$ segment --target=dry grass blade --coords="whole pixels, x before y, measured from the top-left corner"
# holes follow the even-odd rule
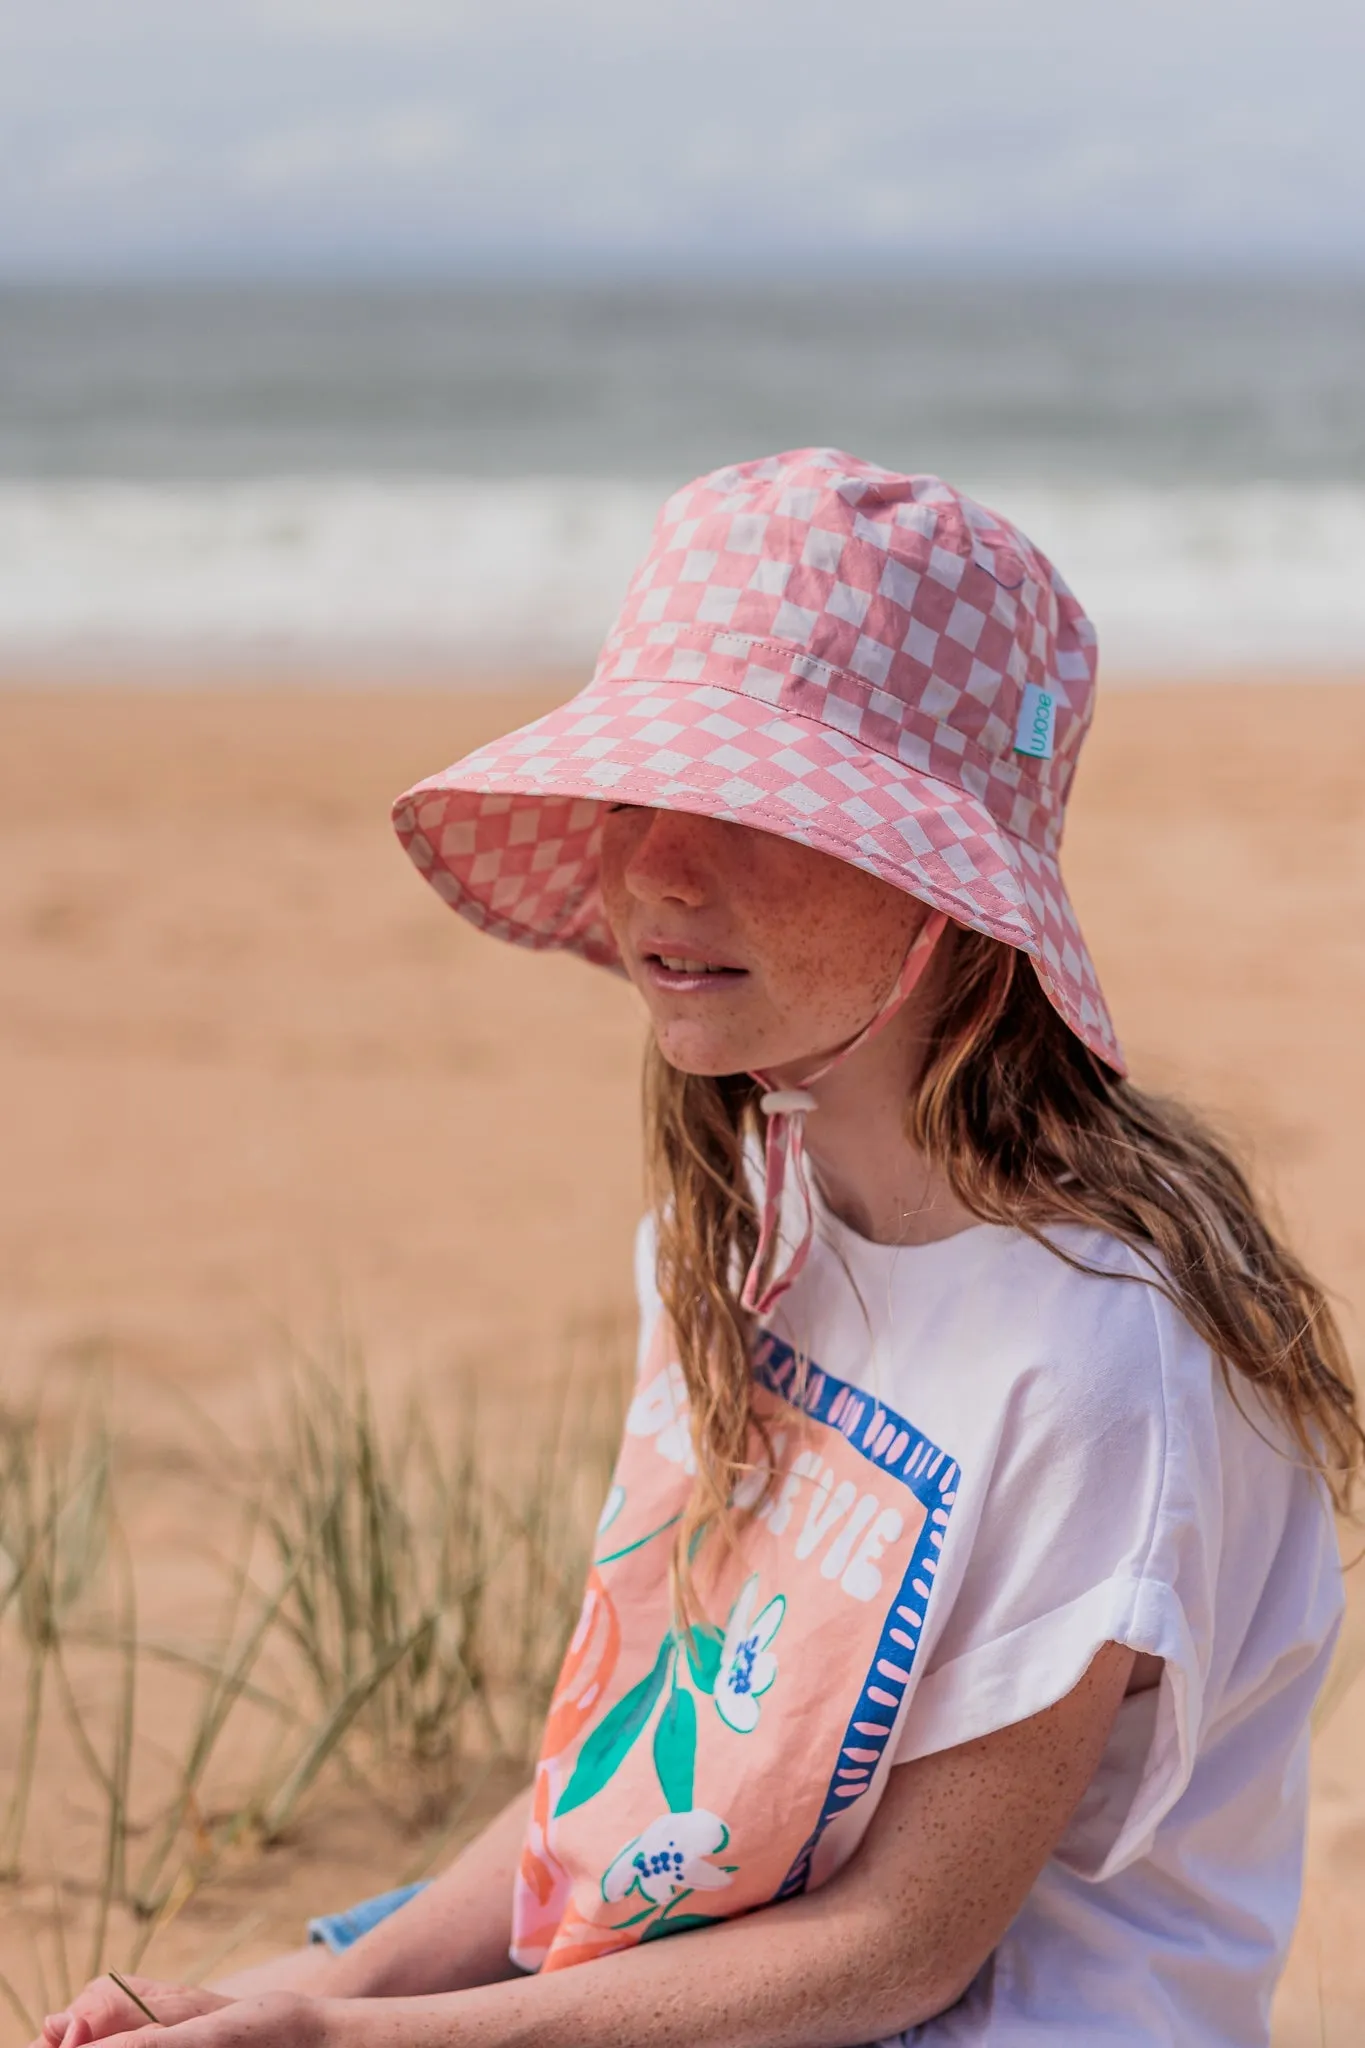
[[[199,1984],[207,1984],[213,1973],[265,1925],[269,1915],[261,1911],[253,1911],[242,1919],[225,1935],[210,1948],[197,1957],[190,1975],[190,1981]]]
[[[50,1920],[53,1947],[56,1963],[59,1998],[62,2008],[68,2004],[74,1991],[66,1933],[66,1911],[62,1883],[55,1879],[52,1889],[52,1909]]]
[[[429,1414],[412,1402],[399,1429],[381,1431],[363,1369],[353,1355],[332,1372],[305,1365],[294,1384],[270,1523],[278,1560],[298,1574],[281,1618],[309,1674],[324,1726],[340,1711],[377,1757],[426,1773],[434,1795],[448,1802],[471,1741],[493,1756],[528,1758],[578,1606],[598,1508],[607,1484],[620,1420],[620,1396],[603,1401],[603,1372],[588,1386],[566,1384],[524,1452],[490,1477],[472,1385],[458,1413],[453,1452],[444,1452]],[[375,1688],[370,1676],[382,1667],[390,1676]]]
[[[0,1996],[17,2018],[28,2040],[35,2038],[40,2032],[39,2023],[5,1973],[0,1970]]]
[[[245,1855],[294,1826],[332,1782],[402,1808],[427,1840],[420,1861],[429,1868],[485,1797],[489,1771],[515,1779],[526,1767],[576,1610],[620,1423],[622,1373],[601,1370],[542,1406],[535,1429],[497,1439],[489,1459],[472,1386],[438,1426],[422,1402],[382,1425],[362,1363],[352,1354],[328,1371],[314,1364],[296,1374],[271,1455],[244,1453],[224,1480],[224,1505],[241,1504],[244,1471],[258,1475],[209,1638],[182,1644],[139,1636],[133,1558],[116,1531],[107,1436],[92,1427],[51,1438],[35,1417],[0,1417],[0,1639],[17,1708],[17,1768],[4,1790],[0,1848],[13,1871],[21,1866],[39,1757],[69,1756],[97,1798],[100,1829],[95,1896],[78,1910],[89,1858],[54,1886],[51,1922],[30,1959],[36,1985],[50,1946],[53,1982],[69,1987],[68,1936],[78,1928],[91,1975],[103,1964],[120,1904],[141,1918],[132,1966],[214,1874],[229,1847]],[[144,1659],[192,1675],[172,1745],[140,1726],[138,1676]],[[140,1759],[170,1787],[158,1795],[134,1882],[126,1869]],[[32,2037],[31,2000],[0,1980],[0,1997]],[[595,1335],[594,1351],[621,1358]]]
[[[269,1520],[277,1558],[295,1581],[281,1620],[307,1670],[322,1726],[358,1723],[375,1753],[439,1769],[459,1748],[460,1723],[468,1705],[487,1710],[479,1636],[488,1563],[486,1518],[467,1458],[450,1475],[436,1455],[430,1432],[411,1415],[395,1439],[386,1440],[377,1426],[368,1385],[354,1360],[346,1359],[336,1374],[305,1368],[293,1387],[286,1437],[289,1448]]]
[[[393,1645],[375,1668],[355,1683],[316,1732],[262,1814],[262,1833],[267,1842],[276,1840],[284,1832],[300,1800],[341,1743],[353,1722],[368,1706],[403,1659],[411,1653],[416,1640],[416,1634]]]
[[[103,1967],[110,1911],[113,1901],[125,1897],[127,1888],[126,1855],[136,1702],[136,1595],[132,1562],[121,1532],[116,1530],[120,1569],[122,1654],[119,1691],[108,1781],[109,1794],[106,1815],[104,1860],[87,1976],[94,1979]]]
[[[135,1897],[138,1911],[155,1916],[164,1900],[155,1892],[193,1805],[205,1773],[233,1710],[247,1690],[251,1673],[293,1587],[296,1572],[288,1572],[270,1597],[262,1599],[251,1627],[236,1652],[226,1651],[228,1661],[211,1676],[179,1775],[178,1788],[138,1878]],[[241,1582],[243,1587],[250,1583],[244,1563]]]
[[[223,1680],[226,1652],[139,1634],[134,1646],[139,1660],[193,1673],[215,1685]],[[295,1727],[304,1719],[298,1707],[275,1690],[249,1678],[238,1685],[237,1700]],[[123,1653],[128,1641],[114,1629],[91,1629],[64,1631],[63,1643]]]
[[[20,1737],[12,1787],[0,1840],[0,1880],[20,1875],[42,1725],[49,1665],[59,1647],[64,1618],[97,1579],[103,1555],[108,1512],[110,1455],[108,1438],[101,1421],[73,1424],[54,1445],[47,1441],[39,1412],[0,1416],[4,1463],[0,1475],[0,1619],[11,1616],[25,1663]]]
[[[163,2024],[153,2010],[121,1975],[118,1971],[111,1968],[106,1972],[112,1982],[128,1997],[137,2009],[154,2025],[160,2026]]]
[[[152,1942],[171,1925],[199,1888],[200,1874],[191,1863],[183,1864],[177,1877],[165,1895],[158,1911],[154,1917],[145,1921],[128,1955],[128,1967],[134,1969],[140,1967],[143,1958]]]

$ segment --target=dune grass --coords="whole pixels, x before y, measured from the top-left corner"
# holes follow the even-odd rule
[[[103,1967],[149,1965],[157,1936],[221,1870],[290,1837],[339,1785],[403,1804],[416,1827],[440,1837],[487,1774],[526,1771],[573,1620],[620,1425],[625,1346],[620,1328],[575,1332],[558,1393],[510,1433],[483,1413],[472,1379],[436,1409],[414,1398],[392,1419],[354,1349],[298,1363],[258,1445],[222,1467],[217,1505],[237,1530],[199,1636],[171,1639],[138,1627],[139,1558],[123,1533],[121,1448],[93,1403],[60,1425],[37,1409],[0,1413],[0,1684],[18,1708],[18,1745],[0,1766],[0,1914],[8,1891],[38,1923],[27,1982],[0,1976],[0,1998],[25,2041],[42,2015]],[[50,1856],[40,1789],[55,1777],[97,1822],[98,1850],[67,1867]],[[179,1687],[174,1746],[148,1732],[146,1702],[171,1683]]]
[[[234,1534],[199,1635],[173,1639],[138,1625],[139,1558],[120,1513],[136,1487],[98,1404],[89,1399],[59,1423],[36,1408],[0,1412],[0,1676],[17,1738],[0,1761],[0,1915],[20,1896],[33,1933],[26,1971],[0,1977],[0,2044],[27,2042],[41,2018],[102,1967],[155,1967],[155,1941],[194,1897],[309,1825],[341,1787],[404,1806],[422,1849],[388,1880],[401,1883],[432,1866],[489,1777],[527,1771],[578,1600],[619,1431],[627,1375],[624,1331],[612,1325],[575,1333],[553,1399],[536,1402],[519,1434],[482,1409],[473,1379],[435,1408],[416,1399],[390,1415],[354,1349],[298,1361],[257,1445],[211,1461]],[[54,1859],[41,1804],[55,1754],[64,1791],[94,1817],[82,1848]],[[170,1679],[183,1689],[172,1751],[149,1733],[147,1704]],[[1365,1666],[1359,1642],[1346,1645],[1314,1719],[1328,1721]],[[260,1922],[249,1913],[199,1959],[204,1977]]]
[[[78,1416],[55,1445],[44,1437],[36,1411],[0,1414],[0,1625],[18,1652],[19,1677],[4,1678],[23,1700],[17,1755],[0,1826],[0,1881],[12,1881],[20,1874],[44,1709],[55,1690],[69,1715],[72,1705],[63,1652],[63,1626],[99,1574],[108,1543],[110,1447],[101,1419]]]

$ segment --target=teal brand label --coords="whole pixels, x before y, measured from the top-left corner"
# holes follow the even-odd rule
[[[1049,759],[1053,756],[1057,699],[1055,693],[1033,683],[1024,687],[1014,741],[1014,751],[1039,759]]]

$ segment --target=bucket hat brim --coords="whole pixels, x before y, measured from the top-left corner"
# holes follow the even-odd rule
[[[653,679],[614,686],[609,706],[594,688],[418,784],[394,804],[394,826],[414,863],[445,901],[477,928],[524,947],[563,949],[619,972],[621,965],[602,907],[598,878],[601,817],[610,802],[685,811],[781,835],[867,871],[962,923],[1027,954],[1051,1003],[1079,1038],[1119,1075],[1125,1063],[1055,855],[1004,829],[978,797],[851,738],[831,725],[720,687]]]

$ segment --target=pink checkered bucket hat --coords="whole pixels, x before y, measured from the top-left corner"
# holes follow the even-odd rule
[[[870,871],[955,920],[1026,952],[1050,1001],[1080,1039],[1119,1073],[1123,1057],[1057,863],[1066,800],[1093,703],[1097,644],[1092,624],[1048,560],[1011,524],[931,475],[901,475],[831,449],[795,451],[714,471],[669,498],[588,687],[566,704],[418,784],[396,802],[394,824],[413,861],[447,903],[476,926],[517,944],[568,949],[597,964],[620,967],[597,886],[600,822],[605,802],[685,810],[780,834]]]

